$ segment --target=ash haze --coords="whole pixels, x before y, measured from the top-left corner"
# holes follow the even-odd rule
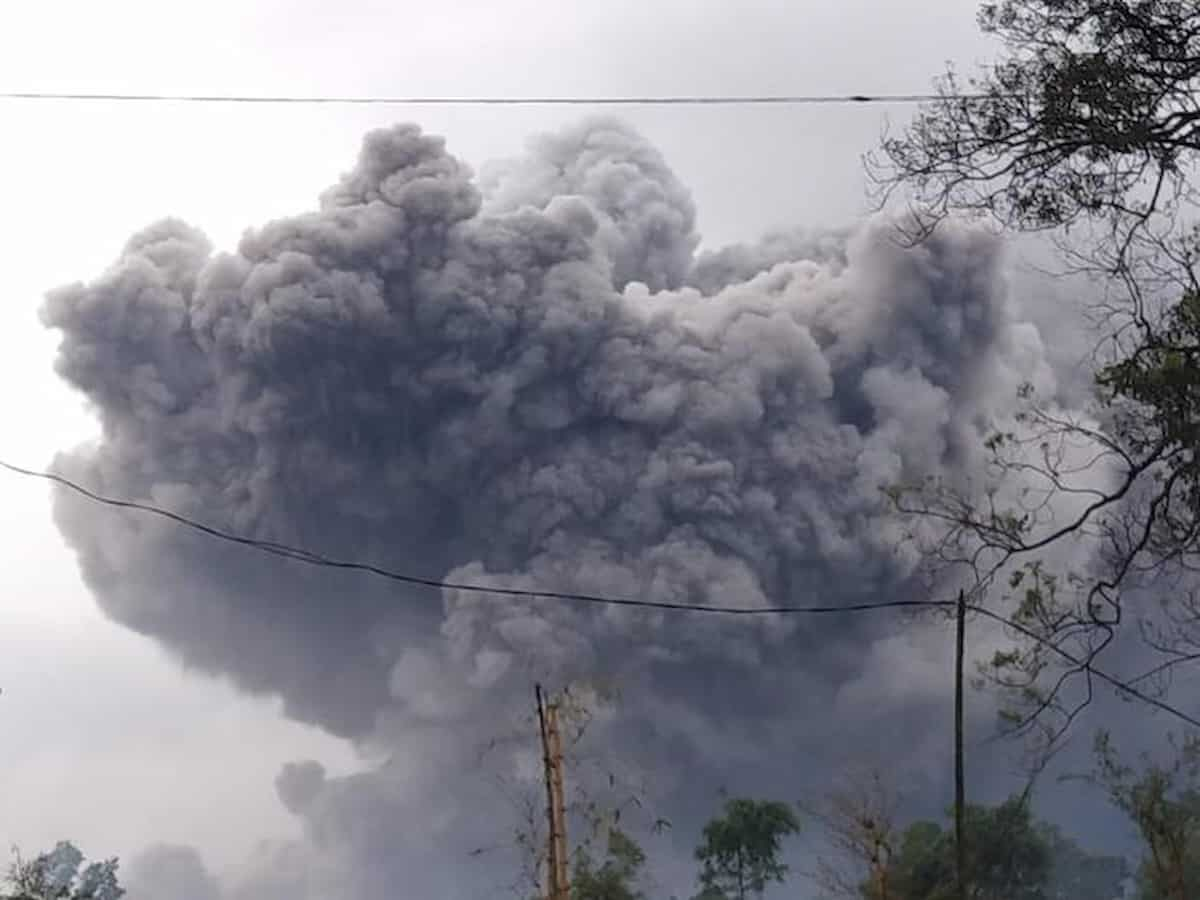
[[[992,236],[956,227],[916,253],[896,248],[886,219],[865,217],[859,159],[882,128],[880,110],[637,110],[619,119],[557,110],[340,110],[9,106],[0,164],[10,180],[3,406],[14,423],[0,454],[241,532],[429,576],[707,604],[844,603],[910,592],[914,560],[883,511],[878,486],[903,477],[971,472],[990,424],[1010,416],[1021,380],[1072,403],[1075,317]],[[820,790],[845,764],[886,765],[912,790],[914,809],[935,813],[947,799],[949,648],[944,627],[887,617],[721,620],[427,591],[283,562],[55,494],[6,477],[0,654],[0,840],[32,850],[69,837],[91,856],[120,855],[131,900],[497,896],[517,867],[502,845],[517,821],[498,785],[536,778],[525,746],[481,754],[525,721],[533,680],[601,679],[620,688],[589,734],[594,758],[640,782],[674,829],[646,843],[663,896],[692,889],[691,846],[721,787],[791,800]],[[0,81],[13,88],[339,94],[736,93],[921,90],[946,59],[981,57],[971,12],[860,3],[598,4],[469,3],[439,10],[420,4],[221,3],[169,10],[157,3],[55,4],[0,15]],[[992,800],[1012,786],[1007,750],[980,747],[971,790]],[[1112,819],[1077,832],[1116,847],[1124,826]],[[1045,814],[1063,821],[1087,806],[1048,792]],[[988,735],[994,712],[982,696],[971,709],[974,733]]]

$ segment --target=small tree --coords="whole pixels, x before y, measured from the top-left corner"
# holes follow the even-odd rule
[[[642,900],[643,894],[636,887],[646,856],[638,843],[616,827],[609,829],[605,859],[598,868],[584,846],[577,850],[571,888],[572,897],[576,900]]]
[[[6,881],[6,892],[0,895],[0,900],[119,900],[126,893],[119,885],[116,874],[119,862],[114,858],[101,862],[94,862],[81,869],[84,859],[83,854],[70,842],[59,842],[51,852],[43,853],[31,860],[24,860],[18,853],[10,867]]]
[[[966,895],[973,900],[1114,900],[1120,893],[1124,869],[1119,860],[1087,854],[1051,827],[1034,821],[1025,798],[1019,795],[993,807],[970,805],[965,809],[966,863]],[[890,867],[889,880],[893,896],[909,900],[951,900],[955,895],[955,849],[953,833],[934,822],[921,821],[905,829]],[[879,900],[878,885],[870,880],[861,886],[862,900]],[[1064,860],[1068,867],[1060,869],[1054,851],[1073,849],[1074,853]]]
[[[1136,826],[1145,846],[1145,855],[1138,872],[1139,900],[1190,900],[1200,895],[1200,769],[1200,738],[1193,736],[1180,744],[1170,739],[1177,756],[1168,768],[1146,760],[1141,771],[1121,761],[1106,732],[1100,732],[1096,739],[1097,770],[1087,779],[1105,788],[1113,804],[1124,812]]]
[[[703,897],[732,897],[743,900],[752,893],[761,896],[769,882],[783,883],[788,868],[779,858],[782,838],[798,833],[800,826],[797,816],[787,803],[736,798],[726,801],[723,816],[714,818],[704,827],[702,843],[694,853],[702,865],[700,880]]]
[[[606,757],[588,744],[592,724],[608,713],[620,696],[614,685],[599,681],[576,681],[555,694],[554,701],[558,707],[567,793],[564,804],[568,822],[567,835],[572,846],[575,872],[571,880],[571,893],[577,897],[623,897],[602,892],[617,889],[617,876],[636,856],[639,871],[644,861],[641,849],[619,824],[636,829],[643,827],[656,834],[671,826],[668,820],[648,815],[649,789],[633,768]],[[522,772],[498,772],[490,776],[516,810],[517,824],[513,827],[511,840],[472,849],[469,854],[475,858],[499,851],[513,854],[518,875],[508,887],[521,900],[547,896],[548,842],[545,787],[540,768],[544,754],[537,743],[538,724],[536,711],[528,710],[509,733],[494,737],[481,748],[478,767],[483,770],[486,757],[499,748],[517,752],[533,749],[539,773],[533,778]],[[602,893],[580,893],[573,882],[580,872],[591,881],[585,890]],[[598,850],[605,854],[598,869],[594,860]],[[513,756],[507,756],[503,765],[511,765]]]
[[[1193,568],[1200,549],[1200,435],[1196,428],[1200,276],[1200,181],[1200,5],[1193,0],[984,0],[978,13],[981,30],[998,41],[998,60],[965,79],[950,71],[937,82],[937,97],[868,159],[883,201],[900,194],[911,202],[911,240],[921,241],[951,214],[982,218],[1010,233],[1053,233],[1069,270],[1101,277],[1090,311],[1098,319],[1098,407],[1078,417],[1036,401],[1011,431],[1005,426],[988,442],[990,470],[971,490],[954,483],[904,488],[899,509],[948,527],[932,542],[957,562],[978,563],[978,597],[1007,578],[1020,638],[1016,650],[998,656],[997,681],[1014,689],[1013,731],[1036,733],[1048,752],[1092,697],[1097,667],[1121,626],[1148,629],[1149,643],[1166,657],[1135,684],[1194,658],[1200,645],[1200,596],[1164,597],[1162,614],[1147,623],[1127,588]],[[1080,542],[1097,549],[1080,571],[1051,572],[1052,546]]]
[[[899,800],[879,772],[872,772],[868,778],[849,778],[826,797],[823,804],[803,807],[805,813],[820,822],[836,855],[833,859],[818,859],[814,879],[831,896],[858,899],[865,895],[871,900],[896,900],[897,896],[890,883],[892,861],[899,848],[900,836],[897,829],[895,812]]]
[[[936,822],[920,821],[909,826],[901,836],[899,851],[892,861],[889,881],[899,896],[916,900],[950,900],[953,894],[955,881],[952,837]],[[874,885],[868,881],[861,886],[862,900],[876,900]]]

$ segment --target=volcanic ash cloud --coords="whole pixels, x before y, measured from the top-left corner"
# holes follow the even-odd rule
[[[100,441],[61,455],[56,469],[106,494],[155,503],[219,528],[430,577],[708,605],[850,602],[901,590],[915,562],[880,499],[882,484],[970,470],[991,422],[1010,414],[1020,381],[1054,392],[1037,331],[1012,313],[995,238],[949,225],[923,247],[902,249],[882,219],[831,234],[778,233],[760,243],[700,253],[693,200],[652,146],[620,123],[599,119],[532,142],[527,158],[490,165],[479,180],[436,139],[407,124],[368,134],[355,167],[321,197],[318,208],[247,232],[235,252],[216,252],[194,227],[166,219],[134,236],[108,272],[49,294],[43,320],[62,335],[57,371],[89,399],[104,429]],[[310,766],[280,776],[296,814],[350,828],[348,807],[388,823],[445,789],[475,736],[482,740],[526,704],[530,675],[619,677],[641,686],[624,715],[646,736],[637,751],[652,757],[655,738],[718,756],[734,744],[713,738],[730,716],[795,719],[796,703],[829,701],[845,683],[881,667],[873,647],[895,658],[895,619],[729,620],[421,589],[297,564],[218,543],[159,520],[98,507],[61,493],[56,518],[108,616],[162,643],[190,666],[230,678],[245,690],[282,696],[288,714],[349,738],[385,742],[405,764],[382,793],[330,778]],[[687,710],[692,725],[664,721],[663,709]],[[794,676],[812,687],[806,702],[796,699]],[[438,827],[456,828],[451,802]]]

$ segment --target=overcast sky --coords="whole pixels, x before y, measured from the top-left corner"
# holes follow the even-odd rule
[[[455,3],[212,0],[206,3],[48,1],[6,4],[0,12],[0,89],[12,90],[406,95],[899,93],[925,90],[948,59],[967,67],[991,52],[976,33],[973,3],[781,0],[718,4],[679,0],[548,4],[537,0],[477,0]],[[370,769],[374,763],[329,729],[289,718],[272,690],[253,698],[229,677],[190,673],[160,644],[106,618],[99,610],[53,520],[46,486],[3,474],[0,517],[0,843],[34,850],[70,837],[88,854],[130,858],[154,843],[190,844],[219,875],[243,864],[261,840],[297,837],[301,827],[276,796],[275,775],[291,760],[318,759],[332,775]],[[4,460],[37,468],[98,433],[83,401],[52,370],[58,337],[37,319],[47,289],[101,275],[135,231],[169,214],[197,227],[221,250],[233,249],[244,229],[313,208],[317,196],[353,165],[366,130],[414,120],[472,166],[521,154],[530,136],[569,125],[586,111],[575,109],[202,106],[0,102],[5,303],[0,304],[0,406],[7,422],[0,448]],[[888,115],[902,123],[907,108],[859,107],[663,108],[622,110],[622,116],[661,154],[694,199],[702,248],[749,241],[780,225],[819,229],[852,225],[866,209],[860,157],[879,136]],[[917,680],[937,677],[940,650],[900,641],[873,661]],[[689,727],[685,709],[676,709],[681,734]]]

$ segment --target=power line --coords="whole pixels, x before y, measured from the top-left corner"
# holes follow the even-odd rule
[[[1072,665],[1080,672],[1090,673],[1111,686],[1139,700],[1179,718],[1195,727],[1200,728],[1200,720],[1187,714],[1149,694],[1133,686],[1135,680],[1131,681],[1119,679],[1092,665],[1088,660],[1077,657],[1056,644],[1043,638],[1028,628],[981,606],[968,605],[969,609],[1017,631],[1025,636],[1042,644]]]
[[[953,601],[921,600],[893,600],[844,605],[805,606],[783,605],[764,607],[710,606],[573,592],[527,589],[456,582],[405,573],[368,563],[333,558],[291,545],[251,538],[208,525],[154,505],[108,497],[92,491],[61,475],[28,469],[0,460],[0,467],[15,474],[53,482],[94,502],[113,507],[138,511],[163,518],[216,539],[314,566],[369,573],[396,582],[440,589],[534,599],[546,599],[615,606],[621,606],[728,615],[813,614],[832,614],[898,608],[936,608],[954,606]]]
[[[748,106],[834,105],[857,104],[909,104],[950,100],[986,99],[987,94],[948,94],[926,93],[892,94],[847,94],[709,95],[575,96],[556,97],[550,96],[476,96],[456,97],[448,96],[256,95],[164,93],[105,93],[38,91],[2,91],[0,100],[27,101],[236,104],[305,105],[517,106]]]
[[[684,612],[734,615],[833,614],[895,609],[948,609],[958,606],[958,600],[891,600],[842,605],[780,605],[765,607],[708,606],[564,591],[526,589],[455,582],[404,573],[367,563],[332,558],[291,545],[251,538],[213,527],[154,505],[109,497],[90,490],[71,480],[55,473],[24,468],[0,459],[0,467],[14,474],[52,482],[98,504],[141,512],[159,517],[216,539],[314,566],[364,572],[397,582],[440,589],[532,599],[545,599],[599,605],[633,607]],[[1024,626],[982,606],[968,603],[966,609],[1002,624],[1047,647],[1082,672],[1090,673],[1115,688],[1200,729],[1200,720],[1098,668]]]

